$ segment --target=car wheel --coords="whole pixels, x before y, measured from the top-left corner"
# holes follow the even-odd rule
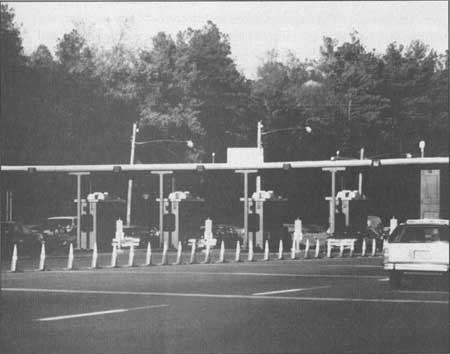
[[[402,277],[402,273],[398,271],[390,271],[389,276],[389,283],[392,289],[399,289],[401,286]]]

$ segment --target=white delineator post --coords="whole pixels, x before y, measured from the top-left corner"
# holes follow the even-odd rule
[[[40,261],[39,264],[39,271],[44,271],[45,269],[45,261],[46,257],[45,246],[45,242],[42,242],[41,245]]]
[[[269,261],[269,244],[267,239],[265,242],[264,260],[265,261]]]
[[[283,259],[283,243],[282,239],[280,239],[279,244],[279,248],[278,259],[281,260]]]
[[[201,263],[204,264],[210,263],[211,259],[210,258],[210,243],[208,242],[206,246],[205,257],[203,262]]]
[[[327,240],[327,257],[330,258],[331,258],[331,244],[330,240]]]
[[[309,254],[310,244],[309,238],[306,239],[305,251],[304,258],[307,259],[309,258]]]
[[[98,268],[97,262],[98,256],[97,244],[95,241],[93,251],[91,264],[91,268],[94,269]]]
[[[225,247],[224,242],[222,239],[220,251],[220,255],[218,263],[225,263]]]
[[[366,254],[366,240],[367,239],[363,238],[362,247],[361,255],[363,258]]]
[[[294,260],[296,259],[296,242],[297,244],[295,237],[292,241],[291,254],[291,259]]]
[[[134,257],[135,253],[134,250],[134,246],[132,243],[130,246],[129,254],[128,267],[134,267]]]
[[[178,242],[177,254],[176,263],[175,261],[174,265],[180,265],[182,262],[182,245],[181,241]]]
[[[240,256],[240,242],[238,239],[236,246],[235,262],[239,262],[241,261]]]
[[[190,264],[195,264],[196,262],[196,241],[195,239],[192,243],[191,248]]]
[[[68,259],[67,268],[68,270],[72,270],[73,268],[73,262],[74,258],[73,249],[73,245],[74,244],[70,243]]]
[[[164,242],[163,249],[162,260],[160,264],[161,265],[167,265],[168,263],[167,256],[168,246],[168,242],[166,239]]]
[[[146,255],[146,260],[144,266],[150,266],[152,263],[152,252],[151,245],[150,241],[148,241]]]
[[[116,268],[117,266],[117,247],[114,243],[111,258],[111,262],[110,267],[112,268]]]
[[[248,261],[252,262],[254,260],[253,245],[253,238],[251,235],[249,238],[248,248],[249,246],[248,253]]]
[[[315,258],[319,258],[320,252],[320,241],[318,238],[316,241],[315,257]]]
[[[343,257],[344,249],[344,243],[341,239],[340,244],[340,248],[339,257],[341,258]]]
[[[17,270],[17,263],[18,257],[17,250],[17,246],[18,245],[14,244],[12,257],[11,262],[11,266],[10,271],[12,272],[16,272]]]
[[[374,237],[372,240],[372,254],[370,255],[375,256],[376,254],[376,240]]]
[[[303,239],[302,226],[302,220],[298,218],[295,220],[294,227],[294,237],[296,249],[295,248],[296,252],[300,252],[300,243]]]

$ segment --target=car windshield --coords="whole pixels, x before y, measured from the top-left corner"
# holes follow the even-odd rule
[[[428,243],[444,241],[445,242],[449,242],[449,227],[445,225],[402,225],[397,228],[393,232],[389,239],[389,243]]]

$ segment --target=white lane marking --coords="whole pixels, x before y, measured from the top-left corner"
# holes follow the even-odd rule
[[[449,291],[437,291],[431,290],[427,291],[413,290],[394,290],[395,292],[404,293],[417,293],[434,294],[449,294]]]
[[[104,315],[108,314],[119,313],[137,310],[144,309],[159,308],[169,306],[166,304],[162,304],[160,305],[154,305],[138,307],[122,309],[118,309],[102,311],[93,312],[77,314],[60,316],[48,317],[37,319],[34,321],[50,321],[68,319],[84,317]]]
[[[253,295],[257,296],[264,295],[276,294],[283,293],[295,292],[313,290],[326,288],[330,288],[330,286],[319,286],[321,287],[305,288],[291,289],[272,291],[266,292],[254,293]]]
[[[42,272],[38,273],[33,271],[33,276],[52,275],[56,275],[61,273],[74,275],[79,274],[90,274],[94,275],[98,274],[107,275],[130,274],[139,275],[146,275],[153,274],[163,276],[170,274],[181,275],[191,274],[206,275],[220,275],[243,276],[255,276],[278,277],[297,277],[306,278],[310,277],[337,278],[356,278],[377,279],[382,278],[385,276],[377,275],[356,275],[326,274],[304,274],[282,273],[267,273],[245,272],[223,272],[191,271],[170,271],[160,272],[137,269],[130,271],[118,269],[96,269],[96,270],[58,271],[58,270],[47,272]],[[31,274],[31,272],[24,272],[19,275],[16,273],[6,273],[9,277],[17,279],[18,278],[23,278],[23,274]],[[15,278],[14,275],[18,275]]]
[[[25,288],[1,288],[2,291],[21,292],[37,292],[52,293],[75,294],[90,294],[113,295],[131,295],[152,296],[205,298],[237,299],[264,300],[280,300],[313,301],[336,302],[357,302],[380,303],[416,303],[429,304],[443,304],[448,305],[448,300],[430,300],[396,299],[355,298],[343,298],[321,297],[294,297],[272,296],[261,296],[232,294],[217,294],[195,293],[183,293],[161,292],[144,292],[122,291],[110,291],[88,290],[53,289]]]

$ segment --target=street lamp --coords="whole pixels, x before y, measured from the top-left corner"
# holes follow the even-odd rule
[[[312,128],[309,126],[298,127],[284,128],[263,132],[263,125],[261,121],[258,121],[257,126],[257,148],[262,149],[263,149],[262,141],[262,137],[268,135],[275,133],[286,131],[304,130],[308,134],[312,133]],[[257,192],[259,192],[261,187],[261,177],[257,175],[256,180],[256,186]]]
[[[159,143],[179,143],[186,144],[188,148],[193,148],[194,144],[192,140],[163,139],[157,139],[146,141],[136,141],[136,134],[140,131],[137,127],[137,123],[133,123],[131,143],[130,165],[134,165],[135,155],[135,151],[136,145],[152,144]],[[133,180],[130,178],[128,182],[127,205],[126,223],[128,227],[131,222],[131,212],[132,190]]]

